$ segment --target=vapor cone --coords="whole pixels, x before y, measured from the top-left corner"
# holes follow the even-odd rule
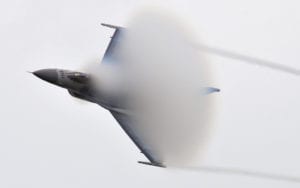
[[[146,11],[135,16],[126,27],[125,31],[119,39],[121,44],[114,49],[118,54],[113,60],[115,61],[111,67],[115,68],[114,73],[119,80],[116,85],[110,87],[118,88],[119,98],[117,105],[120,109],[125,109],[125,115],[126,123],[135,137],[155,158],[159,162],[166,165],[179,166],[185,165],[199,159],[203,153],[210,127],[210,119],[212,108],[210,96],[204,96],[202,92],[203,87],[207,87],[210,79],[209,70],[206,59],[198,56],[199,54],[190,41],[194,40],[188,31],[188,27],[177,21],[173,16],[157,11]]]

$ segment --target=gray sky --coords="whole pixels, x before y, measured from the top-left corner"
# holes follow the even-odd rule
[[[149,1],[74,1],[62,0],[58,1],[14,0],[0,2],[1,44],[1,85],[2,89],[0,101],[0,187],[121,187],[220,187],[299,187],[299,184],[237,176],[231,176],[191,171],[178,171],[155,168],[140,165],[135,162],[144,158],[107,111],[94,104],[83,104],[73,99],[66,91],[43,82],[25,72],[43,68],[54,68],[77,69],[96,59],[100,60],[108,43],[111,30],[101,27],[99,23],[104,22],[124,26],[131,14],[145,4],[154,4]],[[236,167],[258,171],[300,176],[299,126],[300,92],[299,77],[219,57],[209,56],[214,67],[216,79],[214,85],[222,90],[217,97],[219,111],[214,135],[204,164],[225,167]],[[157,4],[176,11],[190,21],[203,42],[210,45],[277,62],[300,69],[298,48],[300,48],[299,2],[290,0],[273,1],[267,0],[237,1],[239,0],[182,1],[176,0]]]

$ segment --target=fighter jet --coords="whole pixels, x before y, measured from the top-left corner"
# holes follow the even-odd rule
[[[43,80],[50,83],[65,89],[69,92],[71,96],[87,101],[97,104],[110,111],[113,116],[120,125],[125,132],[130,138],[138,148],[145,156],[150,162],[138,161],[141,164],[150,165],[158,167],[167,167],[161,160],[144,141],[140,139],[136,132],[134,131],[130,125],[130,118],[126,111],[126,107],[122,106],[119,101],[117,102],[113,100],[107,100],[107,97],[103,97],[99,92],[96,87],[93,83],[93,78],[89,73],[85,73],[76,71],[65,70],[59,69],[44,69],[33,72],[34,75]],[[109,44],[106,50],[103,58],[101,63],[111,63],[111,61],[118,52],[116,50],[118,45],[122,42],[119,37],[124,31],[126,33],[125,28],[108,24],[101,24],[104,26],[111,28],[115,30],[112,36]],[[220,91],[220,89],[211,87],[206,87],[200,91],[205,95]]]

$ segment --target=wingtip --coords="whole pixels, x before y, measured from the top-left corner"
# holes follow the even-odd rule
[[[115,29],[119,29],[123,27],[119,26],[118,26],[110,24],[105,23],[101,23],[102,26],[111,28]]]
[[[151,166],[157,167],[166,168],[166,166],[162,164],[158,163],[154,163],[142,161],[138,161],[138,163]]]
[[[107,27],[113,28],[114,26],[110,24],[105,23],[101,23],[102,26]]]

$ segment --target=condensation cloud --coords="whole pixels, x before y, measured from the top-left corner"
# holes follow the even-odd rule
[[[122,109],[126,109],[126,113],[129,118],[131,128],[137,136],[140,141],[150,150],[161,163],[173,166],[179,166],[188,164],[200,159],[199,157],[203,154],[205,145],[209,134],[211,115],[213,113],[212,104],[212,97],[203,95],[202,90],[204,87],[208,87],[211,77],[208,63],[204,56],[200,55],[190,42],[194,40],[197,41],[189,31],[189,27],[172,14],[160,11],[148,10],[137,14],[130,21],[120,39],[120,43],[117,48],[118,55],[114,60],[113,65],[103,65],[102,70],[109,69],[109,72],[114,75],[106,76],[106,84],[102,83],[105,79],[103,75],[99,74],[99,85],[102,90],[111,91],[114,96],[118,93],[117,97],[123,101],[118,103]],[[108,89],[104,89],[102,85],[106,85]]]

